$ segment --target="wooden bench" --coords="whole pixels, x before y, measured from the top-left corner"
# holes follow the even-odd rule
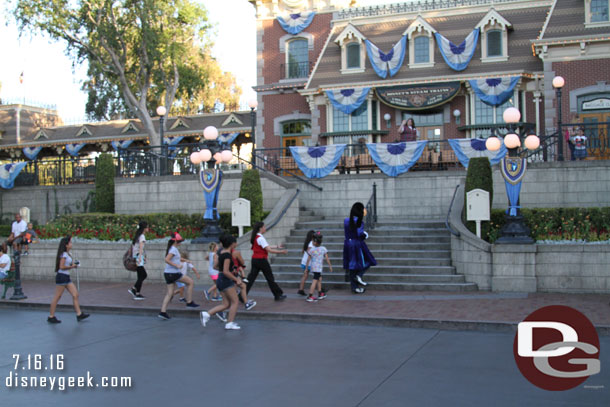
[[[2,295],[1,299],[5,299],[6,295],[6,293],[9,287],[14,287],[15,285],[15,269],[14,262],[11,262],[11,267],[7,274],[8,274],[6,278],[0,279],[0,284],[4,286],[3,294]]]

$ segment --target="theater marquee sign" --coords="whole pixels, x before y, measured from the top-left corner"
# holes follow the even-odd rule
[[[461,86],[461,82],[449,82],[445,83],[384,87],[374,89],[378,97],[383,103],[396,108],[411,110],[422,110],[438,106],[444,104],[454,98],[457,94]]]

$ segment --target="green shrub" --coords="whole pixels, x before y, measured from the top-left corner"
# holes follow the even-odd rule
[[[602,241],[610,240],[610,206],[600,208],[523,208],[521,212],[525,223],[530,229],[532,238],[536,240],[569,240]],[[504,210],[492,210],[491,217],[491,227],[486,239],[493,243],[499,236],[499,230],[505,224]]]
[[[0,225],[0,237],[7,237],[10,235],[11,231],[11,225]]]
[[[250,169],[243,172],[239,196],[250,201],[251,209],[251,222],[252,226],[256,222],[263,220],[264,216],[263,209],[263,200],[262,189],[258,170],[254,169]]]
[[[104,153],[99,156],[96,163],[95,192],[95,199],[94,199],[96,211],[103,212],[114,213],[114,182],[115,170],[113,158],[110,154]]]
[[[492,207],[493,199],[493,181],[491,167],[488,157],[478,157],[476,158],[471,158],[469,161],[465,185],[465,192],[464,201],[467,206],[467,193],[474,189],[481,189],[489,192],[490,208]],[[489,222],[481,222],[481,236],[484,237],[490,233],[490,227]],[[474,221],[470,221],[465,224],[472,233],[476,233],[476,224]],[[464,212],[464,220],[466,215]]]

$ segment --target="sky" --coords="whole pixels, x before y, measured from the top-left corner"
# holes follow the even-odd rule
[[[77,124],[85,121],[86,94],[79,89],[86,76],[86,66],[73,64],[72,59],[65,55],[65,46],[61,43],[53,42],[41,35],[31,36],[27,34],[20,37],[17,27],[5,11],[6,1],[0,0],[0,51],[3,61],[0,65],[0,97],[4,102],[25,103],[32,103],[38,106],[54,106],[66,124]],[[256,20],[254,6],[246,0],[198,0],[207,8],[209,22],[215,25],[214,47],[212,54],[218,61],[222,69],[233,73],[242,91],[241,104],[246,106],[249,99],[256,98],[256,94],[251,88],[256,85]],[[385,4],[395,2],[390,0],[360,0],[359,5]],[[23,84],[18,79],[23,71]],[[235,44],[240,44],[237,52]]]

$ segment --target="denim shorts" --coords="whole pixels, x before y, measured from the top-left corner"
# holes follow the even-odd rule
[[[223,275],[219,275],[218,279],[216,281],[216,285],[218,290],[221,292],[235,285],[234,281],[228,278]]]
[[[308,272],[312,271],[311,270],[311,266],[308,266],[306,267],[304,264],[301,264],[301,268],[303,272],[305,272],[307,267],[307,273]]]
[[[179,280],[181,277],[182,279],[182,273],[178,272],[179,273],[164,273],[164,277],[167,285],[172,284]]]
[[[65,286],[71,283],[70,275],[62,273],[57,272],[56,275],[56,285]]]

